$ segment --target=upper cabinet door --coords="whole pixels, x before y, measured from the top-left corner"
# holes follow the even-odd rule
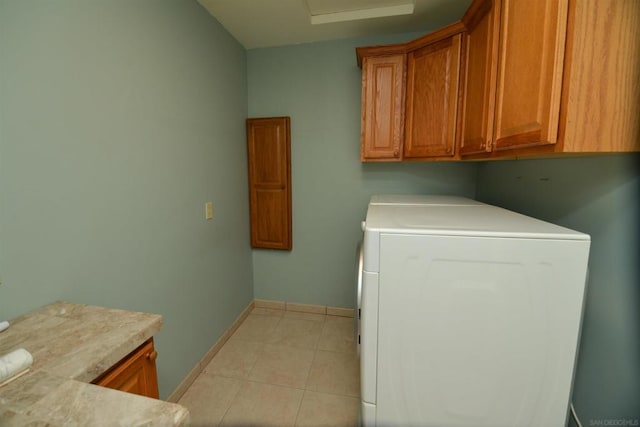
[[[362,77],[362,96],[361,161],[390,160],[401,160],[401,149],[403,141],[404,121],[405,69],[406,55],[401,54],[392,56],[370,57],[364,57],[362,63],[363,72]]]
[[[553,144],[557,141],[567,25],[568,0],[537,0],[533,1],[513,0],[502,0],[501,17],[494,131],[495,150],[517,148],[536,145]]]
[[[292,246],[290,157],[290,117],[276,117],[274,118],[251,118],[247,120],[248,159],[250,203],[251,235],[252,247],[274,249],[291,250]]]
[[[456,121],[458,106],[460,63],[461,35],[459,34],[409,52],[407,58],[407,79],[404,158],[425,158],[443,156],[454,156],[456,139]]]
[[[463,18],[467,30],[465,43],[466,47],[464,98],[462,110],[462,135],[460,145],[461,154],[473,154],[491,151],[495,100],[495,92],[497,69],[497,53],[499,34],[500,2],[489,0],[477,0],[471,6]]]

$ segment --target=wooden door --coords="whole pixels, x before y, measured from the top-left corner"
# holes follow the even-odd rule
[[[153,339],[150,339],[143,344],[100,377],[92,383],[105,387],[153,398],[159,398],[157,379],[157,374],[155,362],[158,353],[154,350]]]
[[[464,100],[462,110],[462,134],[460,146],[461,155],[481,153],[491,151],[497,67],[497,55],[500,7],[499,1],[487,0],[475,0],[462,19],[468,30],[465,36],[466,51],[464,87]]]
[[[362,77],[361,161],[390,160],[401,160],[401,152],[404,135],[405,66],[406,55],[399,54],[390,56],[370,57],[364,57],[362,63],[363,72]]]
[[[291,250],[292,246],[290,158],[290,117],[276,117],[274,118],[263,118],[247,119],[248,158],[250,205],[251,233],[251,243],[253,248],[262,248]]]
[[[502,5],[501,17],[495,121],[494,128],[495,150],[499,150],[556,143],[558,131],[568,7],[568,0],[537,0],[533,1],[511,0],[503,0]]]
[[[440,41],[410,52],[407,57],[407,88],[406,97],[404,158],[423,158],[445,156],[454,156],[456,139],[456,120],[458,103],[460,64],[461,34]]]

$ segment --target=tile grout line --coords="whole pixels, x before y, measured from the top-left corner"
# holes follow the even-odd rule
[[[307,392],[306,388],[303,392],[302,396],[298,405],[298,410],[297,408],[296,415],[294,421],[294,427],[298,425],[298,420],[300,413],[301,408]]]
[[[232,407],[242,388],[242,383],[234,395],[226,409],[218,424],[216,426],[220,426],[223,422],[230,408]]]
[[[309,370],[305,379],[304,385],[304,389],[306,392],[308,384],[308,383],[313,365],[316,359],[317,353],[318,351],[317,346],[316,344],[316,349],[314,350],[314,354],[310,365]]]

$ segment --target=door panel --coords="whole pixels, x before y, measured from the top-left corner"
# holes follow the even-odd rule
[[[461,154],[471,154],[491,151],[495,94],[495,84],[497,69],[497,49],[500,9],[500,3],[487,0],[477,4],[477,8],[469,11],[465,18],[468,31],[466,35],[466,65],[462,125]]]
[[[455,152],[457,107],[458,105],[460,62],[461,35],[457,35],[408,53],[407,68],[407,95],[404,158],[419,158],[443,156],[453,156]]]
[[[367,57],[363,58],[361,146],[361,160],[401,160],[401,149],[404,137],[405,68],[406,54],[380,57]]]
[[[568,0],[542,0],[530,1],[504,0],[502,6],[502,16],[500,34],[498,79],[496,92],[495,145],[496,150],[535,145],[554,144],[557,140],[568,7]]]

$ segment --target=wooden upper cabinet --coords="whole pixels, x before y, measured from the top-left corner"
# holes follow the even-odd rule
[[[457,119],[461,95],[460,88],[462,41],[463,23],[458,22],[406,43],[383,46],[362,47],[356,49],[358,64],[362,66],[362,98],[361,161],[387,161],[439,159],[452,159],[457,156],[458,123]]]
[[[276,117],[274,118],[252,118],[247,120],[248,159],[251,227],[251,242],[253,248],[262,248],[292,250],[291,197],[290,154],[290,117]]]
[[[464,89],[462,156],[473,159],[547,156],[555,154],[604,153],[640,151],[640,10],[640,0],[474,0],[463,19],[467,32],[467,64]]]
[[[473,3],[463,18],[468,30],[467,37],[467,66],[465,90],[463,136],[461,150],[462,155],[548,144],[554,144],[557,140],[567,24],[568,0],[538,0],[534,1],[504,0],[478,0]]]
[[[497,69],[497,54],[500,8],[500,4],[489,0],[474,2],[462,19],[468,29],[465,34],[466,56],[466,68],[463,88],[464,96],[461,118],[462,124],[462,135],[460,145],[461,155],[481,153],[491,150],[494,112],[495,92]]]
[[[640,10],[640,0],[474,0],[461,21],[406,43],[356,49],[359,65],[363,66],[362,123],[361,160],[444,160],[528,157],[583,153],[606,153],[640,151]]]
[[[459,34],[409,52],[407,59],[407,80],[404,158],[424,158],[455,155],[456,136],[459,87],[461,35]]]
[[[406,54],[379,57],[373,56],[364,57],[362,61],[362,105],[361,128],[361,161],[390,160],[400,160],[404,128],[405,70]]]
[[[546,144],[553,144],[557,141],[567,25],[568,0],[537,0],[533,1],[511,0],[502,0],[501,12],[500,35],[494,130],[495,150],[509,149],[519,147]]]

